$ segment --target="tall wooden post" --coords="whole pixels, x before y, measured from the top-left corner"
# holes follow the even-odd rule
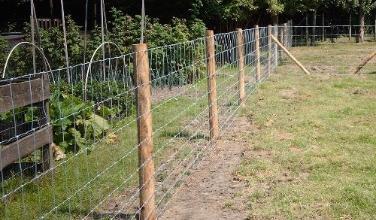
[[[325,39],[325,26],[324,28],[325,24],[325,15],[326,14],[322,13],[322,40],[324,43]]]
[[[261,77],[261,71],[260,54],[260,35],[259,26],[257,25],[255,25],[255,40],[256,64],[256,81],[260,81]]]
[[[140,216],[141,220],[156,220],[155,197],[155,190],[154,167],[152,156],[153,148],[152,131],[151,92],[151,87],[147,46],[146,44],[137,44],[133,45],[134,57],[134,70],[136,78],[137,87],[136,91],[137,105],[137,117],[138,139],[139,148],[138,152],[139,156],[139,174],[140,196],[140,203],[141,211]]]
[[[309,46],[309,18],[307,14],[306,16],[306,28],[305,33],[306,31],[305,35],[306,33],[306,46]]]
[[[312,36],[313,45],[317,44],[316,43],[316,33],[317,17],[317,13],[316,8],[313,13],[313,38]]]
[[[352,39],[352,16],[350,11],[349,20],[349,41],[353,40]]]
[[[272,55],[272,37],[271,39],[272,33],[272,26],[270,25],[268,25],[268,75],[272,74],[271,73]]]
[[[374,38],[376,41],[376,19],[375,17],[374,24]]]
[[[211,140],[215,140],[219,135],[218,113],[217,104],[217,100],[216,77],[216,70],[215,51],[214,32],[211,30],[207,30],[206,35],[206,39],[207,61],[207,71],[208,81],[207,79],[208,87],[208,94],[209,116],[210,139]]]
[[[279,64],[279,60],[278,47],[279,46],[275,45],[274,49],[275,63],[276,68]],[[275,34],[274,32],[275,36],[279,37],[277,36],[279,35],[278,33],[278,25],[276,25],[274,26]]]
[[[239,81],[239,105],[244,106],[245,92],[245,82],[244,75],[245,70],[244,59],[244,43],[243,30],[240,28],[239,27],[236,31],[237,35],[237,54],[239,73],[238,79]]]
[[[284,33],[284,26],[281,27],[283,27],[281,31],[280,29],[280,33],[279,37],[280,43],[281,41],[283,45],[284,43],[284,36],[285,38]],[[281,61],[283,60],[283,52],[280,50],[278,55]]]
[[[283,36],[284,34],[284,45],[285,47],[289,47],[289,43],[288,28],[288,24],[286,23],[284,23],[283,34],[284,32]]]

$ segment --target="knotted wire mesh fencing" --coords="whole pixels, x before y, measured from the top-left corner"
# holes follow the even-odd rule
[[[81,218],[139,218],[146,206],[152,205],[156,207],[156,217],[162,213],[176,189],[189,175],[189,171],[206,152],[215,146],[215,141],[210,135],[214,128],[209,125],[210,118],[208,112],[216,108],[219,132],[225,132],[240,106],[240,84],[244,83],[245,100],[257,87],[258,83],[266,79],[277,66],[279,57],[276,45],[270,41],[270,34],[277,35],[278,27],[263,27],[213,35],[214,53],[208,54],[208,37],[182,43],[154,48],[60,69],[21,76],[11,76],[0,81],[1,111],[0,145],[2,202],[0,208],[1,219],[26,219],[43,218],[48,219]],[[146,140],[140,140],[140,129],[136,124],[145,117],[137,107],[140,101],[139,90],[150,84],[151,92],[150,103],[151,103],[153,156],[140,163],[140,148]],[[147,54],[148,60],[149,82],[139,83],[135,70],[140,65],[135,59],[141,53]],[[140,183],[140,174],[151,161],[155,167],[148,179]],[[140,194],[153,183],[155,190],[151,197],[140,200]],[[215,70],[208,78],[208,63],[213,57]],[[212,89],[208,88],[208,79],[216,79],[215,98]],[[208,102],[208,96],[214,98],[215,102]],[[243,42],[239,42],[239,33]],[[245,74],[242,79],[240,73]]]

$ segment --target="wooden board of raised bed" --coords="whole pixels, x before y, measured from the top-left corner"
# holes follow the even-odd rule
[[[46,100],[50,98],[50,94],[49,83],[48,77],[46,75],[42,75],[38,78],[30,79],[31,80],[25,79],[11,80],[5,84],[0,86],[0,113],[8,112],[13,109],[30,105],[34,103],[38,103]]]
[[[20,139],[8,145],[2,146],[1,151],[1,157],[0,170],[12,163],[15,162],[37,150],[44,146],[48,146],[52,141],[52,126],[48,125],[27,136]]]

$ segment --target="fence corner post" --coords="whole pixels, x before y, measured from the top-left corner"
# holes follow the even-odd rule
[[[206,35],[206,42],[207,64],[207,75],[208,95],[209,115],[209,119],[210,139],[211,141],[215,140],[219,135],[218,113],[217,104],[217,99],[216,76],[216,71],[215,48],[215,43],[214,34],[213,30],[207,30]]]
[[[288,28],[288,24],[286,23],[284,23],[283,32],[284,39],[282,40],[284,40],[283,43],[285,47],[289,47],[289,41]]]
[[[274,45],[274,52],[275,66],[276,68],[279,64],[279,60],[278,47],[276,44],[277,43],[274,43],[275,47]],[[274,26],[274,36],[277,37],[278,37],[279,33],[278,32],[278,24]]]
[[[268,25],[268,77],[271,73],[272,53],[272,37],[271,39],[272,33],[272,26],[270,25]]]
[[[261,71],[260,54],[260,33],[259,26],[257,25],[255,25],[255,40],[256,64],[256,81],[259,82],[261,78]]]
[[[285,34],[284,30],[284,26],[281,26],[281,30],[279,30],[279,40],[282,44],[283,46],[284,44],[284,38],[285,38],[284,34]],[[283,61],[284,57],[284,55],[282,51],[280,50],[279,49],[279,53],[278,55],[281,61]]]
[[[152,126],[151,97],[151,83],[147,48],[147,44],[133,44],[134,60],[133,58],[134,65],[134,69],[136,80],[137,117],[139,166],[139,176],[140,198],[140,220],[156,220],[155,193],[155,184],[153,154]]]
[[[237,42],[236,40],[237,46],[236,44],[237,52],[238,65],[239,73],[238,77],[239,89],[239,105],[244,106],[245,92],[245,73],[244,46],[244,40],[243,31],[241,28],[237,28],[236,30],[237,38]]]

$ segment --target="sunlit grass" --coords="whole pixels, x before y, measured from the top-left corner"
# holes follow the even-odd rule
[[[237,173],[248,182],[249,218],[254,219],[320,219],[324,218],[365,219],[374,219],[376,215],[376,139],[375,129],[376,123],[376,75],[369,69],[365,68],[360,76],[348,75],[334,75],[329,69],[320,74],[311,69],[312,75],[308,76],[288,61],[285,65],[279,67],[277,73],[269,81],[262,85],[256,95],[251,97],[246,108],[242,111],[242,115],[247,116],[256,129],[253,134],[248,133],[250,157],[244,160]],[[364,44],[324,45],[312,48],[293,48],[293,53],[305,64],[319,66],[323,64],[354,66],[358,64],[360,59],[374,44]],[[346,54],[353,58],[346,59]]]

